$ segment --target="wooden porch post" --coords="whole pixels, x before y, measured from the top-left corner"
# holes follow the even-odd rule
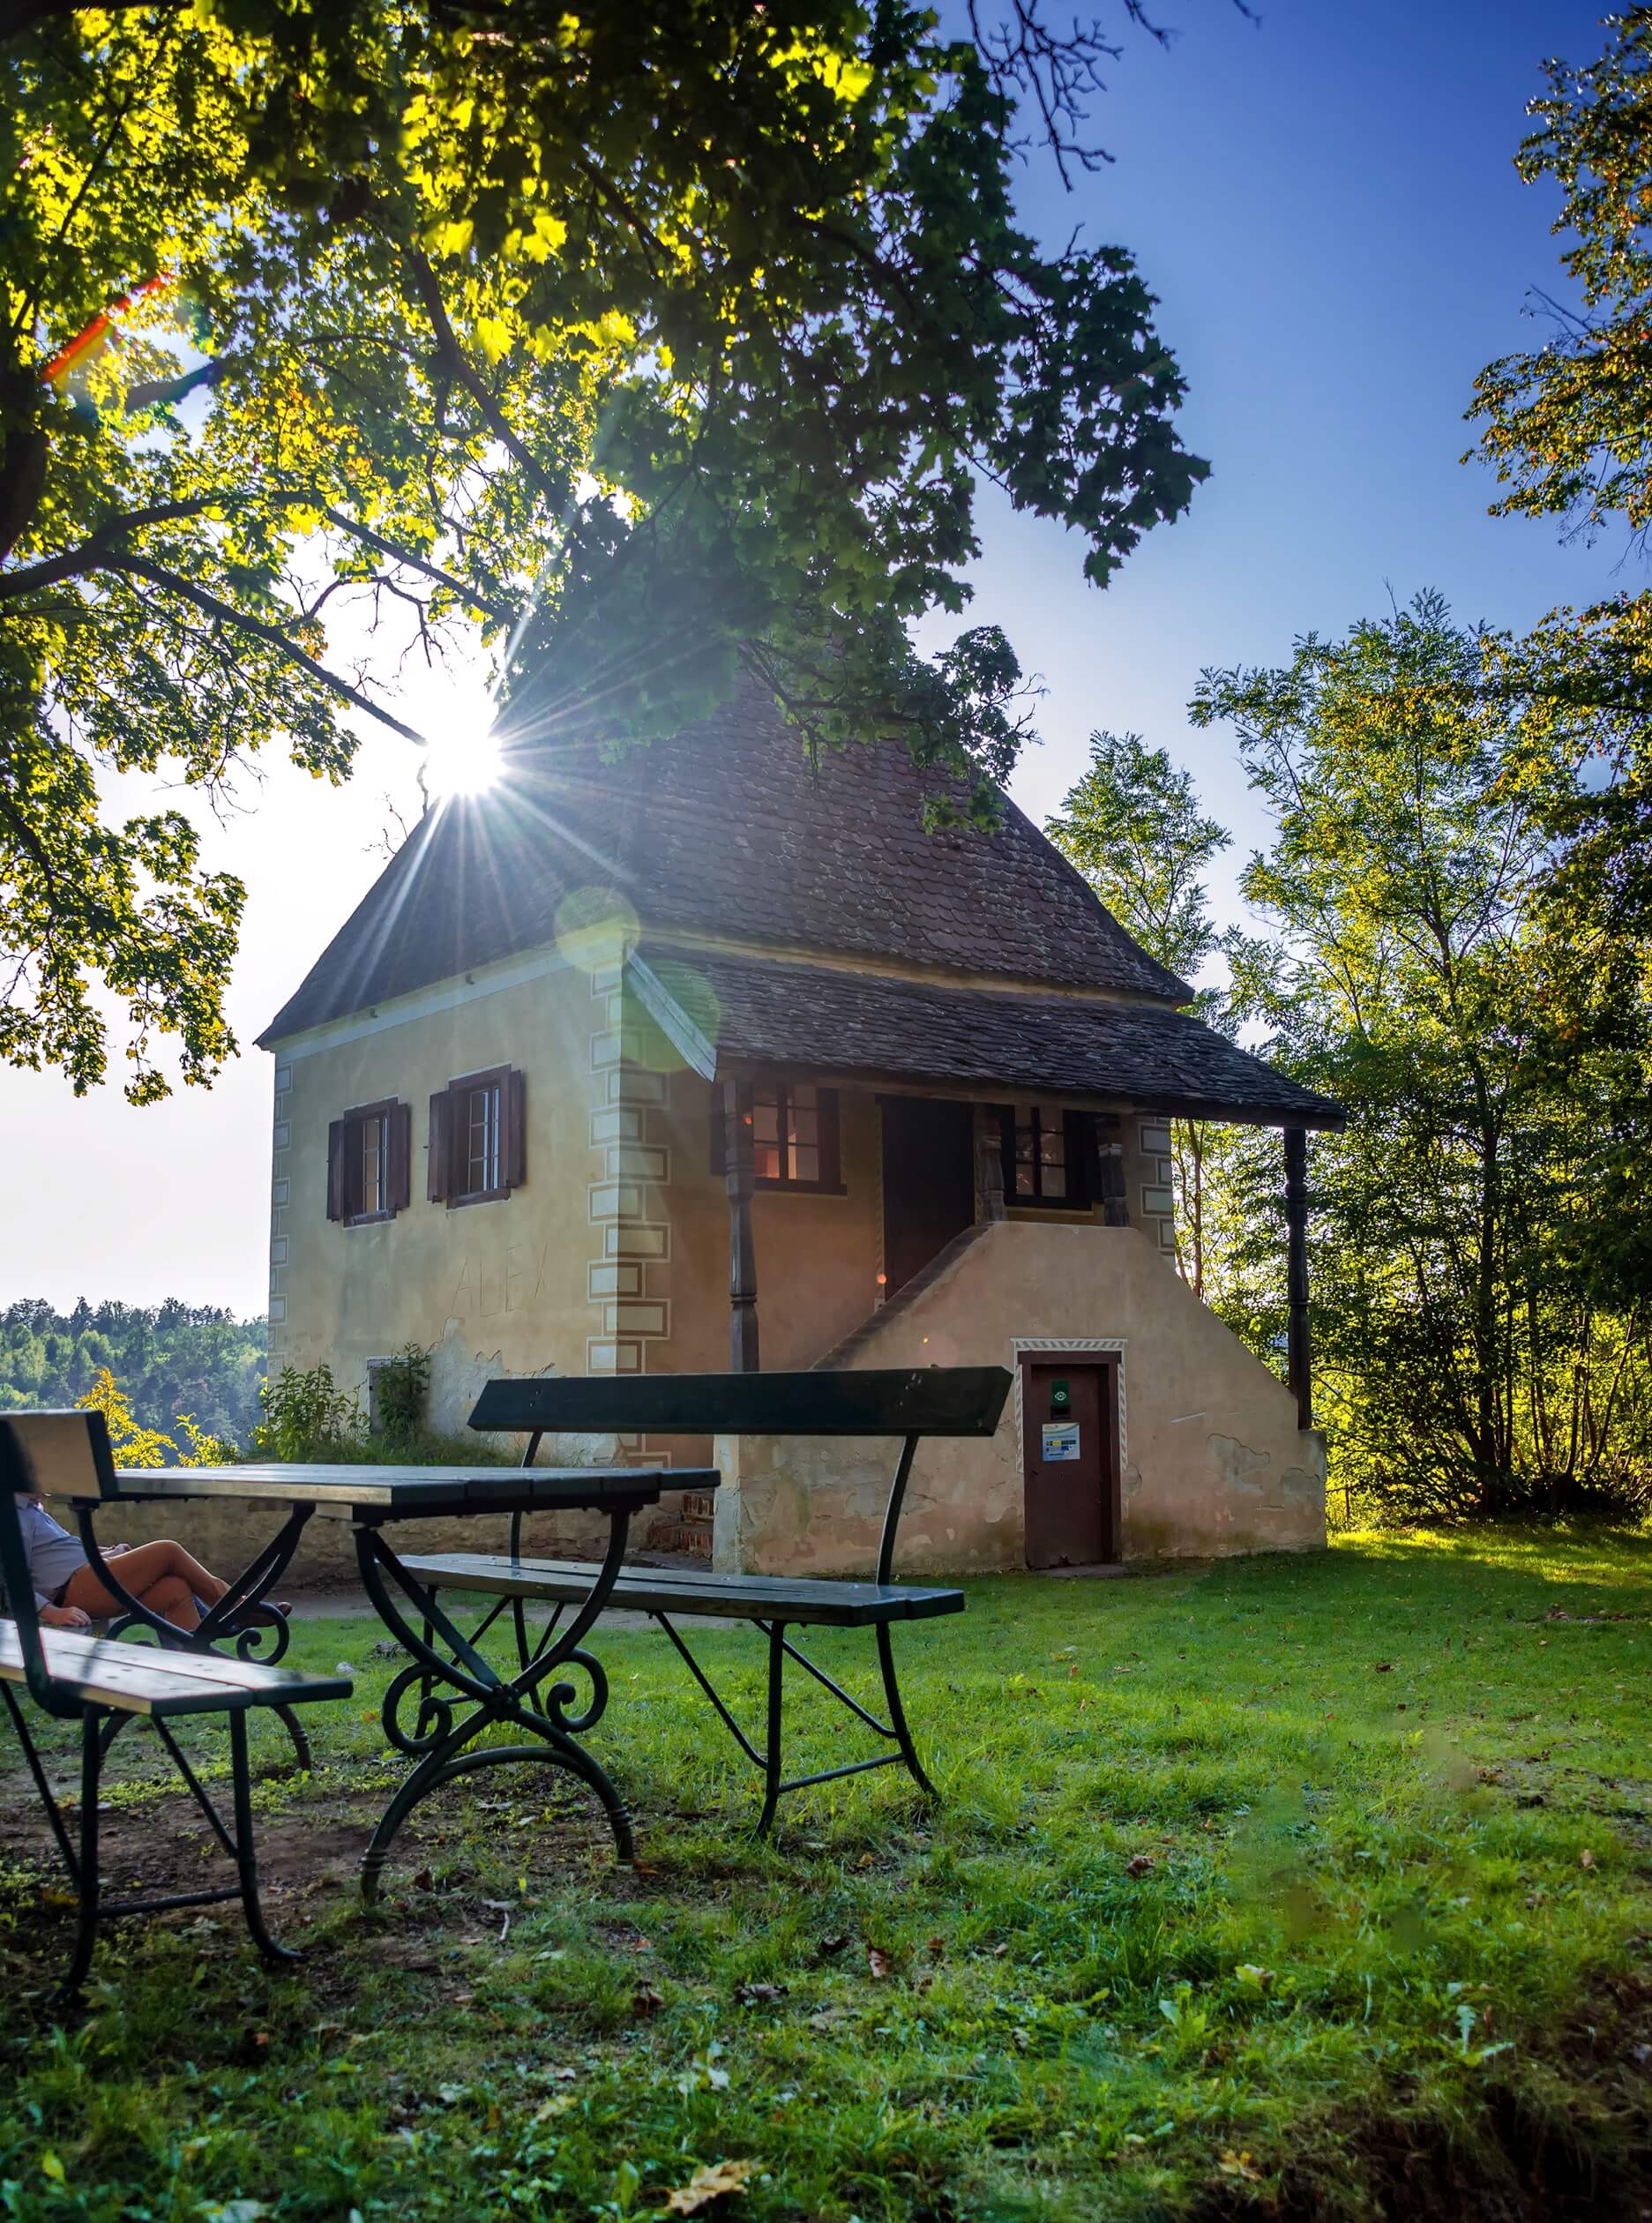
[[[725,1183],[729,1211],[729,1369],[737,1373],[759,1371],[757,1283],[752,1220],[754,1161],[752,1129],[741,1107],[739,1085],[731,1080],[723,1082]]]
[[[974,1106],[974,1127],[976,1175],[977,1219],[988,1224],[1005,1221],[1006,1215],[1003,1168],[1003,1130],[999,1108],[994,1105],[978,1104]]]
[[[1312,1426],[1312,1374],[1307,1254],[1306,1131],[1300,1127],[1286,1127],[1283,1132],[1285,1174],[1285,1213],[1288,1239],[1288,1384],[1296,1396],[1299,1426],[1305,1429]]]

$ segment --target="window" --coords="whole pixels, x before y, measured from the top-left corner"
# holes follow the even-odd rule
[[[327,1216],[348,1226],[387,1220],[408,1204],[412,1107],[392,1098],[348,1111],[329,1128]]]
[[[1005,1189],[1007,1202],[1081,1209],[1089,1207],[1084,1114],[1035,1104],[1002,1111]]]
[[[429,1199],[453,1207],[505,1198],[525,1181],[525,1080],[521,1072],[503,1067],[460,1077],[430,1097],[427,1188]]]
[[[755,1186],[763,1188],[841,1193],[837,1090],[802,1082],[763,1082],[742,1085],[739,1095],[740,1115],[751,1126]],[[714,1087],[711,1115],[712,1171],[725,1172],[723,1092]]]

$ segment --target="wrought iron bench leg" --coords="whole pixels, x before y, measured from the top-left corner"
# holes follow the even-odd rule
[[[766,1799],[756,1832],[759,1837],[766,1835],[774,1821],[781,1788],[783,1676],[785,1656],[785,1624],[778,1620],[769,1625],[767,1712],[765,1770]]]
[[[279,1964],[295,1962],[303,1957],[297,1950],[283,1946],[273,1937],[266,1925],[259,1895],[250,1771],[246,1712],[235,1710],[228,1716],[233,1782],[235,1856],[247,1928],[258,1950],[269,1961]]]
[[[101,1725],[95,1710],[89,1709],[81,1716],[81,1761],[79,1840],[76,1880],[78,1905],[78,1934],[71,1963],[57,1989],[56,1996],[66,2001],[78,1997],[93,1959],[100,1919],[101,1891],[99,1835],[99,1785],[103,1748]]]
[[[938,1801],[939,1794],[920,1763],[912,1738],[901,1698],[893,1658],[891,1628],[887,1622],[879,1622],[875,1629],[889,1719],[898,1742],[901,1754],[914,1778],[929,1799]]]

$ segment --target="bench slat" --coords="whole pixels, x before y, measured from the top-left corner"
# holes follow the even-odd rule
[[[44,1658],[54,1682],[69,1694],[122,1711],[148,1715],[235,1709],[349,1696],[354,1687],[351,1677],[312,1675],[303,1671],[227,1659],[221,1655],[163,1652],[158,1648],[49,1628],[41,1630]],[[19,1683],[26,1680],[22,1650],[14,1623],[0,1620],[0,1679]]]
[[[908,1435],[990,1436],[995,1433],[1013,1381],[1003,1367],[788,1371],[783,1373],[499,1379],[485,1384],[467,1425],[478,1431],[632,1433],[898,1437]]]
[[[965,1596],[957,1589],[926,1589],[908,1585],[738,1576],[694,1575],[681,1571],[634,1568],[621,1571],[609,1600],[609,1607],[703,1617],[781,1619],[821,1626],[860,1627],[893,1620],[923,1619],[963,1611]],[[452,1554],[404,1559],[407,1570],[447,1586],[499,1595],[575,1601],[587,1596],[596,1571],[594,1563],[573,1561],[512,1560],[503,1554]]]

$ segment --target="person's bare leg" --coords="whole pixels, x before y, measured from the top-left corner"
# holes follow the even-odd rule
[[[128,1593],[182,1627],[195,1628],[199,1618],[191,1606],[187,1621],[155,1604],[150,1594],[161,1583],[183,1584],[185,1598],[198,1597],[211,1606],[223,1596],[228,1585],[206,1569],[175,1541],[163,1539],[133,1547],[113,1560],[111,1569]],[[78,1606],[98,1619],[120,1612],[120,1601],[108,1591],[89,1565],[78,1569],[64,1588],[64,1603]]]
[[[164,1576],[146,1592],[139,1594],[139,1602],[181,1630],[191,1631],[198,1626],[200,1618],[194,1594],[189,1583],[180,1576]]]

